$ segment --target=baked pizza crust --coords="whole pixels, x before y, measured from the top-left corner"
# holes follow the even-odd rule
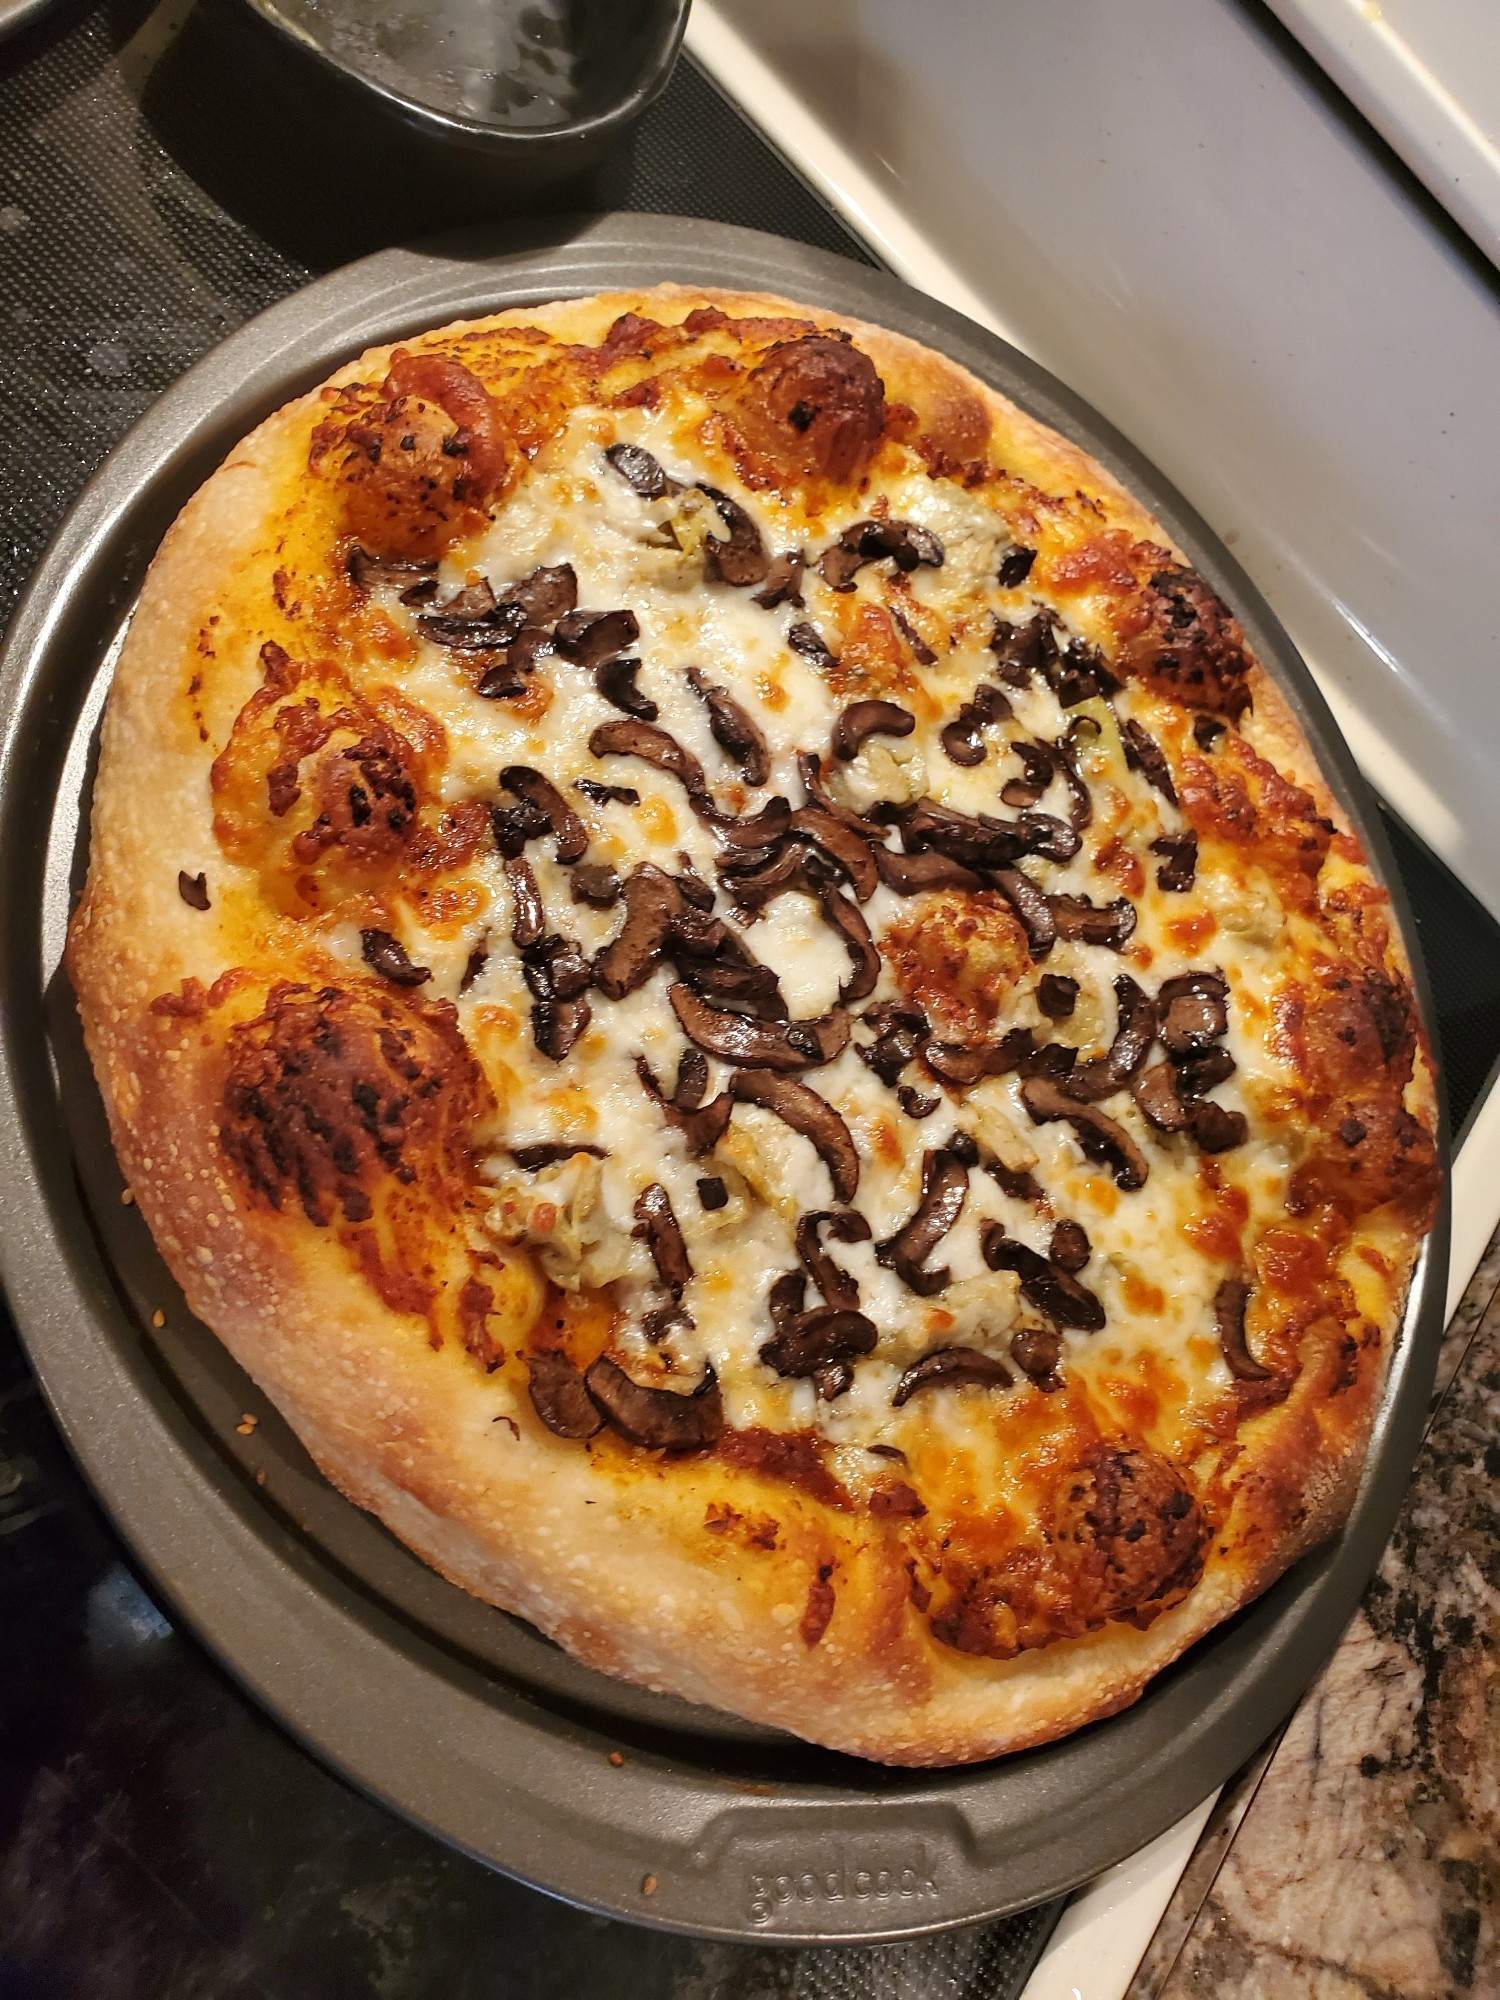
[[[1336,1397],[1322,1369],[1304,1369],[1284,1401],[1248,1420],[1239,1435],[1253,1472],[1240,1481],[1198,1584],[1143,1627],[1118,1619],[1004,1661],[955,1651],[912,1615],[896,1521],[879,1533],[753,1471],[645,1454],[607,1438],[588,1452],[546,1432],[517,1394],[503,1422],[476,1392],[473,1360],[452,1340],[437,1352],[364,1281],[336,1240],[248,1202],[217,1141],[223,1085],[222,1037],[199,1016],[152,1013],[152,1001],[193,981],[213,989],[235,946],[178,895],[176,869],[234,880],[215,838],[206,766],[256,682],[248,666],[210,686],[196,728],[179,700],[182,663],[215,613],[226,565],[262,548],[271,565],[286,493],[305,461],[309,423],[325,407],[313,393],[269,417],[197,493],[168,534],[145,585],[109,698],[93,806],[89,882],[71,931],[67,959],[121,1164],[136,1201],[192,1309],[286,1417],[325,1475],[454,1583],[528,1620],[588,1665],[872,1759],[921,1766],[973,1761],[1049,1740],[1128,1705],[1159,1671],[1338,1527],[1357,1485],[1421,1230],[1397,1214],[1383,1219],[1384,1276],[1366,1273],[1363,1292],[1379,1346]],[[510,312],[483,326],[535,325],[570,341],[597,343],[623,312],[673,322],[703,303],[738,316],[792,317],[847,331],[932,432],[978,448],[991,425],[1006,438],[1007,463],[1041,485],[1064,483],[1112,495],[1118,520],[1158,544],[1162,529],[1090,459],[951,362],[898,335],[766,295],[661,287]],[[1259,665],[1252,668],[1253,742],[1348,832],[1292,711]],[[773,1505],[782,1530],[774,1562],[729,1540],[706,1549],[701,1527],[707,1502],[753,1516]],[[516,1259],[495,1312],[524,1328],[543,1298],[537,1273]],[[808,1593],[831,1562],[837,1606],[818,1645],[800,1634]],[[1429,1123],[1436,1106],[1430,1056],[1420,1050],[1407,1105]],[[379,347],[337,372],[333,385],[381,379],[393,350]],[[235,1019],[255,1014],[265,982],[218,1003]],[[273,955],[279,932],[272,922],[259,945]]]

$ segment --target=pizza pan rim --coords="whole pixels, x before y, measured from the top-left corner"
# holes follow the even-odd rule
[[[73,505],[17,609],[0,663],[0,1271],[45,1396],[87,1479],[161,1595],[237,1680],[296,1737],[356,1785],[450,1844],[544,1891],[611,1916],[724,1941],[857,1944],[911,1937],[1016,1911],[1069,1891],[1162,1832],[1229,1776],[1287,1714],[1341,1634],[1393,1526],[1424,1425],[1443,1324],[1449,1197],[1421,1254],[1361,1487],[1346,1529],[1165,1673],[1131,1709],[1041,1750],[954,1772],[891,1772],[835,1758],[796,1783],[745,1784],[722,1759],[651,1749],[611,1766],[609,1727],[538,1709],[390,1609],[309,1547],[152,1371],[139,1317],[117,1284],[77,1176],[54,1071],[59,974],[46,992],[41,925],[69,888],[48,834],[86,689],[171,516],[222,455],[261,415],[367,345],[486,310],[666,279],[776,292],[893,327],[948,353],[1081,444],[1135,491],[1232,605],[1297,714],[1392,898],[1426,1022],[1434,1018],[1415,927],[1369,790],[1293,645],[1226,549],[1163,478],[1083,402],[998,338],[881,272],[760,232],[677,217],[609,215],[475,229],[372,256],[322,278],[248,322],[186,372],[120,442]],[[765,1758],[802,1756],[801,1747],[766,1739]],[[619,1689],[599,1676],[603,1715]]]

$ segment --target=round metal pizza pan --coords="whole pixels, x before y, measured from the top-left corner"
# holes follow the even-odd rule
[[[1171,487],[1090,409],[1005,343],[891,278],[789,241],[692,220],[623,215],[462,236],[366,258],[263,313],[183,375],[115,450],[72,509],[17,612],[0,670],[0,1269],[45,1394],[84,1471],[164,1598],[286,1728],[350,1780],[442,1838],[539,1888],[606,1913],[713,1937],[793,1941],[895,1939],[1004,1913],[1070,1889],[1162,1832],[1228,1776],[1286,1714],[1337,1639],[1389,1535],[1421,1432],[1442,1331],[1447,1204],[1420,1260],[1363,1482],[1346,1530],[1161,1676],[1134,1707],[1052,1746],[979,1767],[933,1773],[885,1770],[618,1683],[578,1666],[527,1627],[453,1589],[324,1483],[265,1401],[186,1308],[122,1190],[58,954],[80,877],[94,741],[111,661],[150,556],[180,506],[246,430],[366,345],[488,310],[663,279],[764,289],[884,323],[946,352],[1092,452],[1153,510],[1234,609],[1297,712],[1388,888],[1414,961],[1416,934],[1369,795],[1305,667],[1247,578]]]

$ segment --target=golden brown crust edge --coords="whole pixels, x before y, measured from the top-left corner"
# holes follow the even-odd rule
[[[145,1011],[152,994],[220,969],[210,942],[162,887],[161,850],[193,859],[211,851],[205,760],[197,743],[160,741],[161,696],[208,602],[223,553],[262,525],[275,500],[278,456],[303,406],[270,418],[190,503],[157,557],[120,664],[94,799],[94,868],[69,944],[69,964],[122,1167],[188,1301],[289,1419],[329,1477],[454,1582],[531,1620],[583,1659],[651,1686],[724,1707],[863,1756],[909,1764],[964,1762],[1048,1740],[1128,1704],[1151,1677],[1336,1527],[1358,1482],[1380,1385],[1367,1370],[1335,1438],[1320,1431],[1310,1379],[1255,1424],[1274,1491],[1300,1497],[1296,1518],[1276,1519],[1260,1547],[1238,1549],[1144,1632],[1118,1623],[1001,1665],[946,1651],[876,1604],[834,1621],[823,1644],[811,1652],[791,1633],[773,1647],[747,1643],[734,1582],[686,1557],[670,1505],[650,1520],[634,1504],[650,1487],[588,1486],[596,1507],[582,1511],[588,1462],[529,1427],[503,1462],[471,1432],[463,1358],[392,1339],[390,1319],[326,1245],[289,1245],[238,1205],[212,1140],[217,1081],[186,1028],[165,1029]],[[666,288],[502,316],[596,339],[618,311],[650,312],[689,299],[735,312],[790,313],[848,327],[907,394],[975,396],[1043,460],[1116,489],[1097,467],[952,364],[895,335],[765,296]],[[1267,676],[1256,670],[1259,736],[1326,811],[1333,805],[1299,725]],[[1405,1289],[1390,1298],[1381,1347],[1388,1357]],[[379,350],[340,372],[350,378],[379,365]],[[1421,1093],[1431,1102],[1431,1069],[1420,1059]],[[561,1555],[565,1587],[543,1584]],[[149,762],[154,781],[144,789],[131,776]],[[758,1623],[763,1607],[747,1589],[743,1602]],[[1143,533],[1161,531],[1131,502]]]

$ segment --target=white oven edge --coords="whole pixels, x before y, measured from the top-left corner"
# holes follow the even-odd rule
[[[684,43],[691,56],[861,240],[898,276],[1017,345],[1023,346],[842,145],[835,140],[737,30],[706,0],[695,0]],[[1021,2000],[1121,2000],[1212,1811],[1217,1793],[1135,1855],[1107,1871],[1070,1901]],[[1447,1306],[1451,1318],[1500,1219],[1500,1090],[1492,1089],[1476,1113],[1454,1167],[1452,1241]],[[1356,757],[1375,789],[1441,858],[1450,847],[1451,811],[1345,697],[1335,681],[1308,661]]]

